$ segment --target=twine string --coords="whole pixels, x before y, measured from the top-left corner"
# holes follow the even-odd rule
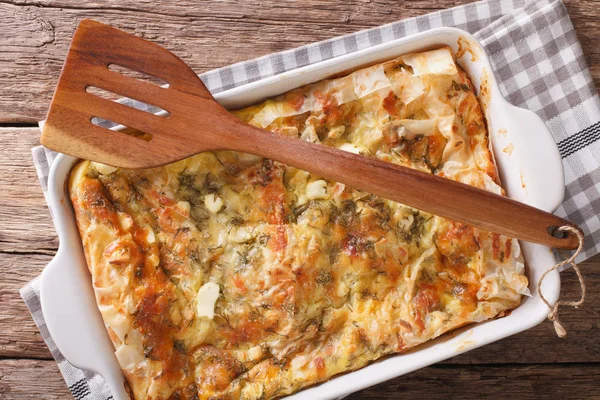
[[[567,333],[559,318],[559,306],[570,306],[576,308],[584,304],[586,293],[586,287],[583,276],[578,266],[575,262],[576,257],[579,255],[583,247],[584,242],[584,238],[579,230],[567,225],[558,228],[558,230],[563,232],[567,231],[576,235],[579,243],[577,249],[570,257],[563,261],[556,264],[543,273],[537,285],[537,290],[540,297],[545,304],[550,310],[548,315],[548,319],[553,322],[556,333],[558,337],[563,338],[567,336]],[[542,283],[547,274],[567,264],[571,265],[578,276],[581,292],[581,298],[576,301],[564,301],[559,299],[553,306],[550,304],[544,296],[541,289]]]

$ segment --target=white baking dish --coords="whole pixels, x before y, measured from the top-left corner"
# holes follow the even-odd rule
[[[401,54],[446,45],[458,50],[459,42],[471,49],[457,61],[468,72],[476,87],[489,94],[481,93],[495,157],[505,189],[510,197],[548,211],[554,211],[562,201],[564,188],[562,164],[555,142],[541,119],[533,113],[510,105],[501,95],[486,55],[475,39],[464,31],[451,28],[440,28],[308,66],[220,93],[215,97],[227,108],[240,108],[308,83],[317,81],[336,73],[392,58]],[[60,351],[73,365],[100,373],[109,384],[115,399],[126,399],[127,395],[123,389],[123,378],[95,301],[92,287],[73,213],[66,191],[66,183],[70,169],[77,160],[61,154],[52,165],[49,181],[49,200],[60,241],[60,246],[56,256],[43,272],[41,283],[41,302],[48,329]],[[388,357],[357,371],[342,375],[288,397],[290,399],[321,399],[338,398],[361,389],[410,372],[533,327],[545,319],[548,312],[535,290],[541,274],[555,262],[550,248],[523,242],[522,247],[527,265],[532,297],[525,298],[521,305],[507,317],[469,326],[419,347],[407,353]],[[557,300],[560,288],[559,272],[555,271],[548,275],[543,284],[544,293],[552,304]],[[514,151],[501,151],[511,144]]]

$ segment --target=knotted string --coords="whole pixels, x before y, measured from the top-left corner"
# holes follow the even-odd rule
[[[567,333],[559,318],[559,306],[565,305],[577,308],[584,303],[586,294],[586,287],[583,276],[578,266],[575,262],[576,257],[579,255],[583,247],[584,242],[584,238],[580,231],[570,226],[565,225],[558,228],[558,231],[567,231],[576,235],[579,243],[575,252],[567,259],[555,265],[544,272],[539,281],[537,286],[537,290],[542,300],[551,311],[548,315],[548,319],[553,322],[556,333],[558,337],[563,338],[567,336]],[[541,289],[542,283],[547,274],[567,264],[571,264],[577,275],[580,283],[581,293],[581,298],[577,301],[565,301],[559,300],[552,306],[544,296]]]

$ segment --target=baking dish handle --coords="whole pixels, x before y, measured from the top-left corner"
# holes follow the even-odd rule
[[[509,105],[510,115],[510,123],[514,124],[516,128],[509,131],[527,133],[511,140],[521,140],[520,146],[514,148],[520,154],[515,154],[520,166],[520,177],[514,177],[513,181],[521,185],[525,198],[520,200],[546,211],[553,212],[560,206],[564,197],[565,180],[562,160],[555,140],[543,120],[533,111]]]
[[[130,398],[124,388],[124,380],[116,358],[112,353],[104,354],[97,352],[97,348],[113,348],[99,312],[89,312],[97,309],[93,292],[82,287],[81,282],[90,279],[88,270],[81,268],[73,268],[73,265],[81,266],[86,265],[81,249],[69,248],[67,240],[61,240],[62,244],[57,254],[43,271],[40,283],[40,298],[42,310],[48,330],[58,349],[67,360],[77,367],[99,373],[109,385],[114,398],[126,400]]]

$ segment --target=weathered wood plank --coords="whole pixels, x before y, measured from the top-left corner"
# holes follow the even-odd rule
[[[89,2],[84,5],[63,0],[58,1],[6,0],[0,3],[3,39],[0,43],[0,86],[4,90],[0,102],[0,122],[34,122],[44,118],[67,48],[76,25],[84,17],[95,18],[162,44],[176,53],[198,73],[215,68],[262,55],[345,34],[464,3],[472,0],[402,1],[389,2],[384,0],[332,2],[324,0],[306,0],[298,7],[298,3],[263,0],[211,2],[180,1],[176,2],[159,2],[147,0],[132,2],[113,0],[102,2]],[[597,3],[592,0],[566,0],[567,5],[598,86],[600,88],[600,49],[596,41],[599,34]]]
[[[50,260],[58,245],[58,241],[32,161],[31,148],[39,143],[39,128],[0,128],[0,357],[16,357],[51,358],[50,354],[24,303],[19,295],[19,289],[40,273],[42,269]]]
[[[167,46],[178,54],[198,72],[290,48],[471,1],[467,0],[423,0],[390,2],[385,0],[333,2],[322,0],[305,0],[302,4],[272,0],[205,2],[184,1],[160,2],[145,0],[126,2],[114,0],[89,2],[83,5],[65,0],[0,0],[0,88],[0,122],[35,122],[44,116],[74,28],[80,19],[87,17],[99,19]],[[521,334],[356,394],[350,398],[402,398],[409,396],[428,398],[545,398],[600,398],[600,337],[596,334],[600,319],[600,295],[595,289],[600,283],[600,255],[583,266],[588,282],[588,303],[580,310],[564,310],[560,315],[570,332],[566,340],[556,339],[550,323],[546,323]],[[58,242],[31,161],[30,148],[38,142],[38,129],[0,129],[0,399],[63,399],[71,397],[53,360],[1,359],[6,357],[49,358],[49,354],[17,290],[39,273],[57,247]],[[598,2],[593,0],[565,0],[597,87],[600,88],[600,46],[596,43],[600,32]],[[573,275],[563,275],[563,294],[576,295],[577,283]]]
[[[19,357],[50,359],[51,355],[42,338],[40,333],[19,293],[19,289],[40,273],[44,266],[51,260],[52,256],[43,254],[12,254],[0,252],[0,358],[6,357],[21,358]]]
[[[516,398],[521,399],[598,399],[600,391],[600,366],[593,364],[559,364],[555,365],[533,365],[500,367],[491,365],[479,366],[465,366],[449,368],[445,366],[433,366],[353,394],[347,399],[403,399],[407,398],[428,399],[456,399],[467,400]],[[21,360],[7,359],[0,361],[0,398],[7,400],[38,399],[49,400],[72,398],[54,361],[46,360]]]
[[[56,249],[58,242],[33,163],[31,152],[31,148],[39,144],[39,128],[0,128],[0,252],[51,252]]]
[[[596,399],[600,398],[600,367],[596,364],[577,364],[573,365],[556,364],[552,365],[498,366],[455,367],[437,366],[426,368],[413,373],[367,389],[346,398],[350,400],[367,399],[404,399],[408,398],[429,399],[458,399],[462,400],[497,399]]]
[[[35,399],[44,400],[73,399],[73,398],[55,362],[46,360],[32,360],[0,359],[0,398],[4,400],[16,400]]]

